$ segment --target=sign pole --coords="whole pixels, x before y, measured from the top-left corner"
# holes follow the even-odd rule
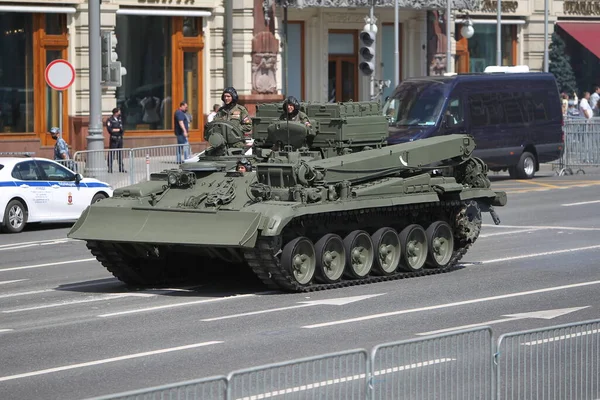
[[[59,113],[59,122],[60,136],[62,139],[63,127],[63,92],[58,90]]]
[[[63,91],[68,89],[75,81],[75,69],[67,60],[59,59],[51,62],[46,66],[45,73],[45,78],[46,82],[50,87],[58,92],[59,125],[60,133],[59,137],[63,138]]]

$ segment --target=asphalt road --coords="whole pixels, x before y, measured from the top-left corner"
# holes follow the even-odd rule
[[[236,279],[232,285],[218,278],[197,287],[177,287],[132,292],[114,278],[90,255],[83,243],[66,239],[69,225],[35,226],[18,235],[0,235],[0,392],[5,399],[79,399],[226,373],[242,368],[355,348],[371,349],[378,344],[483,324],[492,325],[495,338],[501,333],[600,318],[598,258],[600,254],[600,175],[553,176],[549,174],[529,181],[508,180],[501,175],[493,176],[494,188],[508,191],[509,205],[497,210],[503,224],[496,227],[486,213],[482,234],[463,260],[464,268],[445,274],[304,294],[289,294],[267,291],[253,278]],[[535,312],[562,309],[549,317],[544,318]]]

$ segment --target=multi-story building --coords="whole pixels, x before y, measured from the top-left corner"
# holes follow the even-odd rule
[[[201,143],[205,117],[220,100],[223,88],[230,83],[236,88],[242,101],[252,112],[255,103],[279,100],[286,94],[313,101],[365,100],[370,96],[369,80],[358,72],[358,35],[365,25],[370,0],[99,0],[101,4],[101,29],[116,32],[119,59],[127,71],[121,86],[104,88],[102,94],[102,113],[106,118],[114,107],[121,106],[126,126],[125,147],[174,143],[172,116],[180,101],[187,100],[192,116],[191,143]],[[51,126],[58,126],[62,112],[63,135],[74,151],[86,149],[89,103],[88,1],[84,0],[0,0],[0,152],[28,151],[51,157],[53,141],[46,133]],[[400,78],[445,72],[445,0],[400,0],[399,60]],[[459,72],[478,71],[495,63],[496,46],[495,2],[487,0],[456,0],[452,26],[452,69]],[[528,64],[533,70],[541,70],[543,57],[544,0],[502,1],[502,59],[504,65]],[[395,58],[394,0],[376,0],[375,15],[377,28],[376,79],[394,81]],[[556,23],[586,46],[593,46],[594,40],[583,40],[563,19],[592,21],[598,14],[597,3],[590,1],[550,1],[550,35]],[[60,57],[75,65],[76,81],[63,95],[60,105],[58,93],[46,84],[44,74],[47,64]],[[475,34],[467,40],[459,34],[465,19],[474,21]],[[392,87],[384,89],[383,97],[392,91]]]

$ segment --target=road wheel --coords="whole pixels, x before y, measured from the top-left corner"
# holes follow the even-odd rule
[[[2,227],[5,232],[12,233],[17,233],[21,232],[24,228],[27,222],[28,216],[28,211],[20,200],[11,200],[8,204],[5,210],[3,219],[4,223],[3,227]]]
[[[428,244],[428,254],[427,265],[437,268],[442,268],[449,264],[452,257],[454,249],[454,239],[452,229],[449,224],[443,221],[436,221],[431,224],[426,231],[426,233]]]
[[[93,198],[91,202],[91,204],[93,204],[97,202],[106,198],[108,197],[105,194],[101,193],[97,193]]]
[[[528,152],[523,152],[518,163],[516,167],[516,174],[517,178],[522,179],[531,179],[534,177],[536,169],[536,158],[532,153]]]
[[[413,224],[406,227],[401,231],[399,236],[401,245],[402,261],[400,267],[401,268],[406,271],[413,272],[421,270],[427,259],[428,249],[428,244],[426,232],[419,224]]]
[[[373,266],[374,256],[373,242],[371,241],[371,237],[367,232],[360,230],[355,230],[346,236],[344,240],[344,245],[346,253],[347,266],[346,275],[353,279],[366,277],[370,272]]]
[[[307,237],[298,237],[284,246],[281,257],[281,264],[293,277],[299,285],[307,285],[311,283],[315,274],[316,266],[315,248],[312,242]]]
[[[401,257],[401,250],[400,241],[397,232],[393,229],[388,227],[384,227],[375,232],[372,236],[372,241],[374,245],[376,253],[375,258],[375,264],[372,270],[378,275],[391,275],[396,271]]]
[[[338,281],[343,274],[346,262],[346,257],[343,240],[340,236],[333,234],[326,234],[316,243],[315,248],[317,259],[316,265],[317,279],[322,282],[327,283],[333,283]]]

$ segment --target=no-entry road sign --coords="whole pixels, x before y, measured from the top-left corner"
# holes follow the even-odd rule
[[[73,83],[75,79],[75,69],[69,62],[63,59],[59,59],[51,62],[47,65],[45,72],[45,79],[48,85],[54,89],[59,91],[63,91],[69,88]]]

